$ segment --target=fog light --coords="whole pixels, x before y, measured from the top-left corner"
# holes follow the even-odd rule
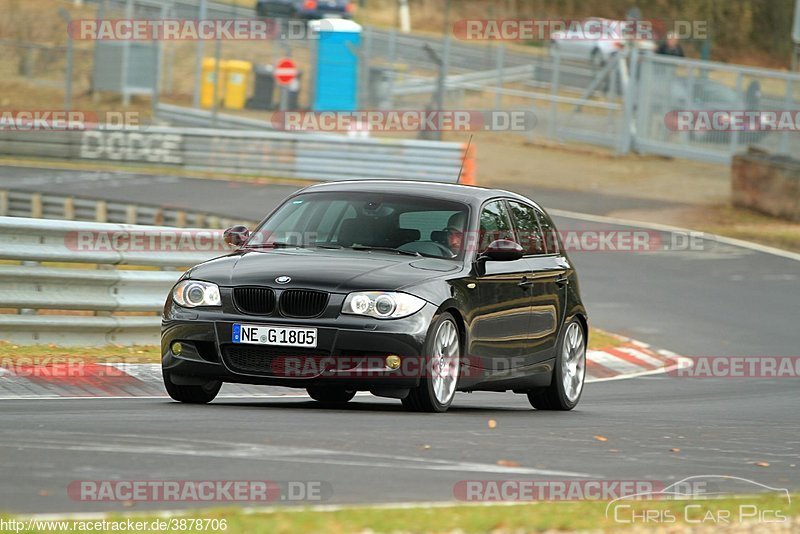
[[[176,342],[172,344],[171,349],[174,355],[180,355],[182,351],[182,345],[180,342]]]
[[[385,361],[386,367],[392,370],[395,370],[399,368],[401,364],[401,360],[399,356],[394,355],[387,356]]]

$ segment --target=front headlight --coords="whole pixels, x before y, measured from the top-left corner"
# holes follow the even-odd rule
[[[172,293],[173,300],[179,305],[183,307],[192,308],[206,306],[221,306],[221,299],[219,289],[217,285],[212,283],[194,280],[183,280],[174,287]]]
[[[422,299],[405,293],[383,292],[359,292],[349,294],[346,298],[341,313],[348,314],[369,316],[381,319],[392,319],[406,317],[415,313],[422,309],[427,302]]]

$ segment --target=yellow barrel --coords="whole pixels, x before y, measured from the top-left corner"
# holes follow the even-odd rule
[[[202,65],[202,71],[200,101],[202,107],[208,109],[214,107],[214,87],[216,71],[216,60],[213,58],[204,58]],[[223,60],[220,63],[220,74],[217,86],[217,96],[219,103],[225,100],[225,86],[227,61]]]
[[[235,60],[231,60],[227,62],[226,71],[226,82],[224,104],[227,109],[243,109],[246,103],[250,74],[252,71],[252,65],[250,62]]]

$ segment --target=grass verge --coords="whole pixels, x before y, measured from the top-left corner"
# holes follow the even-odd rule
[[[126,346],[111,345],[103,347],[65,347],[54,345],[38,345],[30,346],[13,344],[6,341],[0,341],[0,360],[13,363],[33,364],[78,362],[115,363],[161,363],[160,347],[156,345]],[[612,334],[593,328],[590,333],[590,339],[589,348],[597,350],[614,347],[624,343],[624,339]]]
[[[161,359],[159,346],[154,345],[125,347],[112,345],[103,347],[64,347],[53,345],[38,345],[32,346],[18,345],[3,341],[0,345],[0,360],[17,363],[34,364],[75,362],[152,363],[160,363]]]
[[[796,532],[800,511],[796,503],[800,495],[794,495],[790,504],[784,495],[773,493],[768,495],[748,496],[709,500],[677,501],[625,501],[630,508],[617,508],[617,518],[624,520],[650,513],[653,519],[646,525],[639,521],[633,524],[615,521],[613,506],[606,515],[607,501],[548,502],[528,503],[509,506],[476,506],[466,505],[402,508],[381,508],[355,507],[329,511],[301,510],[247,511],[231,508],[189,512],[185,518],[225,520],[226,533],[293,533],[319,532],[338,533],[361,532],[415,532],[424,533],[457,532],[469,533],[476,532],[611,531],[636,531],[682,532],[691,525],[693,529],[708,528],[708,533],[724,524],[727,532],[758,532],[763,527],[770,527],[770,532]],[[786,520],[766,525],[747,515],[757,511],[764,518]],[[149,524],[158,519],[168,521],[161,516],[136,514],[135,520]],[[108,521],[122,521],[126,516],[109,516]],[[72,524],[73,529],[59,530],[65,532],[80,532],[78,525]],[[48,532],[44,526],[28,532]],[[197,532],[202,531],[189,528],[182,532]]]
[[[699,230],[796,252],[800,252],[800,223],[794,223],[754,212],[746,209],[729,206],[715,206],[705,210],[705,216],[698,214],[698,220],[695,225]]]

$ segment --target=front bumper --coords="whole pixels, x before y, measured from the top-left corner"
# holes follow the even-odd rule
[[[408,388],[417,386],[424,368],[423,349],[428,329],[437,309],[429,304],[412,316],[401,319],[384,320],[344,315],[333,318],[299,319],[232,314],[216,310],[188,310],[169,303],[162,324],[162,369],[171,375],[236,383],[274,385],[303,388],[322,385],[357,390]],[[233,324],[314,327],[318,333],[317,348],[312,350],[232,343]],[[387,355],[399,355],[403,364],[397,369],[388,369],[384,363]],[[180,355],[173,353],[172,344],[180,341],[182,349]]]

